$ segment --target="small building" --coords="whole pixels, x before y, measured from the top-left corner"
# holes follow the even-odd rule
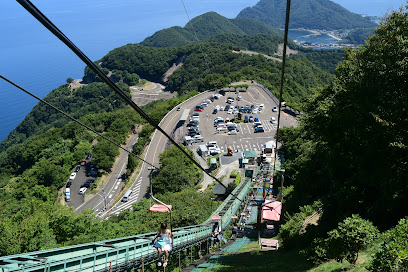
[[[257,156],[256,151],[244,151],[243,154],[243,163],[247,165],[254,165],[256,162],[256,158]]]
[[[207,155],[208,154],[208,150],[206,146],[207,145],[200,145],[197,149],[197,151],[198,155],[203,156],[203,157]]]

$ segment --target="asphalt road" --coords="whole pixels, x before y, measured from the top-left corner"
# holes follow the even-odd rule
[[[105,185],[100,192],[94,195],[84,203],[82,200],[82,204],[76,207],[75,212],[79,213],[84,210],[89,209],[99,212],[107,206],[113,201],[120,192],[124,182],[120,182],[119,178],[122,174],[126,172],[126,167],[127,163],[128,153],[122,150],[121,151],[119,157],[113,169],[108,178],[108,180]],[[137,141],[137,135],[132,135],[125,147],[126,149],[131,150],[133,146]],[[83,198],[85,196],[78,194],[79,187],[78,189],[70,194],[77,194]],[[80,171],[84,171],[82,167]],[[80,186],[82,183],[78,185]],[[88,195],[85,197],[89,197]]]
[[[265,104],[265,108],[261,114],[248,114],[260,119],[265,128],[265,132],[261,133],[254,133],[252,123],[242,123],[238,125],[240,129],[239,135],[214,134],[213,120],[216,116],[229,117],[233,116],[224,112],[217,115],[212,115],[212,110],[218,102],[225,106],[226,97],[231,96],[236,97],[236,93],[228,93],[216,102],[211,104],[201,113],[200,128],[202,134],[205,138],[205,142],[212,140],[217,140],[222,152],[226,152],[226,148],[230,145],[235,149],[242,151],[249,150],[260,150],[266,141],[273,140],[276,132],[276,125],[270,124],[270,117],[274,116],[277,120],[278,112],[272,112],[272,107],[277,106],[273,99],[268,95],[264,89],[256,85],[251,85],[248,91],[239,93],[243,98],[237,105]],[[131,208],[132,204],[141,200],[149,190],[150,184],[149,173],[150,175],[149,165],[143,163],[140,172],[132,186],[133,193],[128,202],[117,202],[112,208],[101,214],[105,216],[109,214],[118,214],[123,210]],[[186,109],[190,110],[190,116],[193,111],[195,106],[201,104],[201,102],[211,96],[212,92],[204,92],[180,104],[183,110],[179,111],[174,109],[167,114],[159,124],[169,135],[172,135],[178,122],[180,119],[184,110]],[[159,154],[165,150],[168,140],[161,132],[155,131],[147,151],[144,159],[159,168]],[[283,111],[281,117],[281,126],[296,126],[297,122],[293,116]],[[184,136],[187,128],[183,126],[180,133]],[[194,151],[199,144],[194,144],[192,148]],[[233,103],[237,103],[236,99]]]
[[[133,203],[135,203],[142,199],[149,190],[150,184],[149,173],[150,175],[149,165],[143,162],[140,172],[131,188],[133,191],[129,201],[124,203],[120,202],[116,203],[107,213],[112,214],[118,214],[122,211],[131,207]],[[182,115],[184,109],[193,108],[199,102],[211,95],[209,92],[204,92],[180,104],[183,110],[177,112],[176,108],[169,112],[162,120],[159,125],[163,128],[166,133],[171,134]],[[153,166],[159,167],[159,154],[165,150],[168,139],[160,132],[156,130],[148,147],[144,160],[150,162]]]

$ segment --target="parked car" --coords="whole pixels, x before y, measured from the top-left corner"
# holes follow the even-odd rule
[[[78,172],[80,170],[80,166],[76,166],[75,171],[76,172]]]
[[[196,106],[194,110],[195,111],[203,111],[204,110],[202,106]]]
[[[66,185],[66,188],[70,188],[72,184],[72,181],[68,181]]]
[[[253,115],[254,114],[258,113],[258,108],[254,108],[252,111]]]
[[[258,125],[260,126],[255,127],[254,133],[260,132],[264,132],[264,127],[262,125]]]
[[[254,120],[253,116],[249,116],[249,122],[253,122]]]
[[[200,135],[197,135],[193,136],[193,141],[197,143],[198,142],[204,142],[204,138]]]
[[[69,179],[71,180],[75,179],[76,175],[76,172],[75,172],[71,174]]]
[[[198,127],[199,126],[199,122],[197,120],[194,120],[190,121],[187,125],[187,127]]]
[[[271,117],[271,122],[272,124],[276,124],[277,122],[275,117]]]
[[[259,118],[257,116],[254,120],[254,122],[259,122]]]
[[[239,132],[238,131],[234,129],[235,130],[231,130],[227,133],[230,135],[235,135]]]
[[[254,128],[260,125],[262,125],[261,122],[254,122],[253,125]]]
[[[224,127],[220,127],[216,128],[215,133],[215,134],[220,133],[227,132],[228,131],[227,127],[223,126]]]
[[[224,109],[224,111],[228,111],[230,107],[231,106],[227,104]]]
[[[216,108],[215,107],[212,113],[213,114],[217,114],[218,113],[218,109]]]
[[[228,114],[232,114],[233,112],[233,108],[231,108],[228,110]]]
[[[277,112],[278,110],[276,106],[275,105],[272,109],[273,112]]]
[[[248,123],[249,122],[249,118],[246,114],[244,118],[244,123]]]
[[[209,155],[216,155],[222,152],[221,151],[218,147],[211,147],[207,149],[209,150],[208,151]]]
[[[242,99],[242,97],[241,96],[237,96],[237,101],[241,101]]]
[[[87,189],[86,187],[82,187],[81,189],[80,187],[79,194],[86,194],[84,193],[88,190]]]

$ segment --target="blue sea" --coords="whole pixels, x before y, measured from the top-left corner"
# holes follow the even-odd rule
[[[161,29],[177,25],[182,27],[187,23],[188,19],[181,1],[169,0],[140,0],[136,1],[126,0],[73,0],[67,1],[45,0],[32,0],[32,2],[86,54],[93,60],[98,60],[112,49],[128,43],[137,43]],[[39,96],[43,97],[53,89],[65,83],[68,77],[81,78],[85,65],[14,0],[2,0],[0,4],[0,74],[6,77]],[[0,99],[1,103],[0,112],[0,141],[4,139],[24,118],[37,101],[15,88],[0,79]],[[255,5],[259,0],[184,0],[190,18],[194,17],[209,11],[214,11],[228,18],[234,18],[243,8]],[[353,12],[381,16],[390,7],[396,8],[404,2],[403,0],[388,0],[386,4],[379,0],[352,1],[348,0],[335,0]]]

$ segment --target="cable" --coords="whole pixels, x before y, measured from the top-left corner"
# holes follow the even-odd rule
[[[160,169],[147,161],[141,158],[135,154],[131,151],[128,150],[100,133],[91,128],[80,121],[61,110],[53,105],[38,97],[32,93],[20,86],[8,79],[1,75],[0,74],[0,78],[21,90],[48,106],[52,108],[62,114],[66,117],[77,123],[101,137],[118,147],[125,151],[134,156],[138,159],[153,167],[158,170],[160,170]]]
[[[280,121],[281,112],[282,98],[284,82],[285,69],[286,57],[286,53],[288,34],[289,19],[290,15],[290,10],[291,0],[287,0],[286,15],[285,23],[284,44],[283,52],[282,69],[281,75],[280,90],[278,114],[278,119],[276,137],[275,147],[277,151],[277,149],[279,137]],[[274,164],[273,169],[273,174],[275,171],[277,155],[277,152],[275,152]]]
[[[171,143],[175,145],[184,155],[200,169],[226,189],[228,188],[219,180],[215,177],[209,173],[193,158],[187,153],[187,151],[174,141],[164,130],[139,107],[119,88],[100,70],[98,66],[94,63],[71,41],[39,10],[28,0],[16,0],[21,5],[33,16],[51,32],[75,53],[85,64],[95,72],[99,77],[129,105],[135,110],[147,121],[156,129],[163,133],[163,135],[169,139]],[[241,201],[238,197],[231,193],[232,196]]]
[[[211,71],[210,66],[207,60],[206,55],[203,50],[200,43],[197,33],[192,22],[191,21],[190,17],[188,13],[185,5],[183,0],[181,0],[181,1],[183,5],[184,9],[189,21],[188,22],[190,23],[194,33],[195,37],[197,41],[197,43],[203,56],[205,62],[207,66],[207,69],[211,75]]]

